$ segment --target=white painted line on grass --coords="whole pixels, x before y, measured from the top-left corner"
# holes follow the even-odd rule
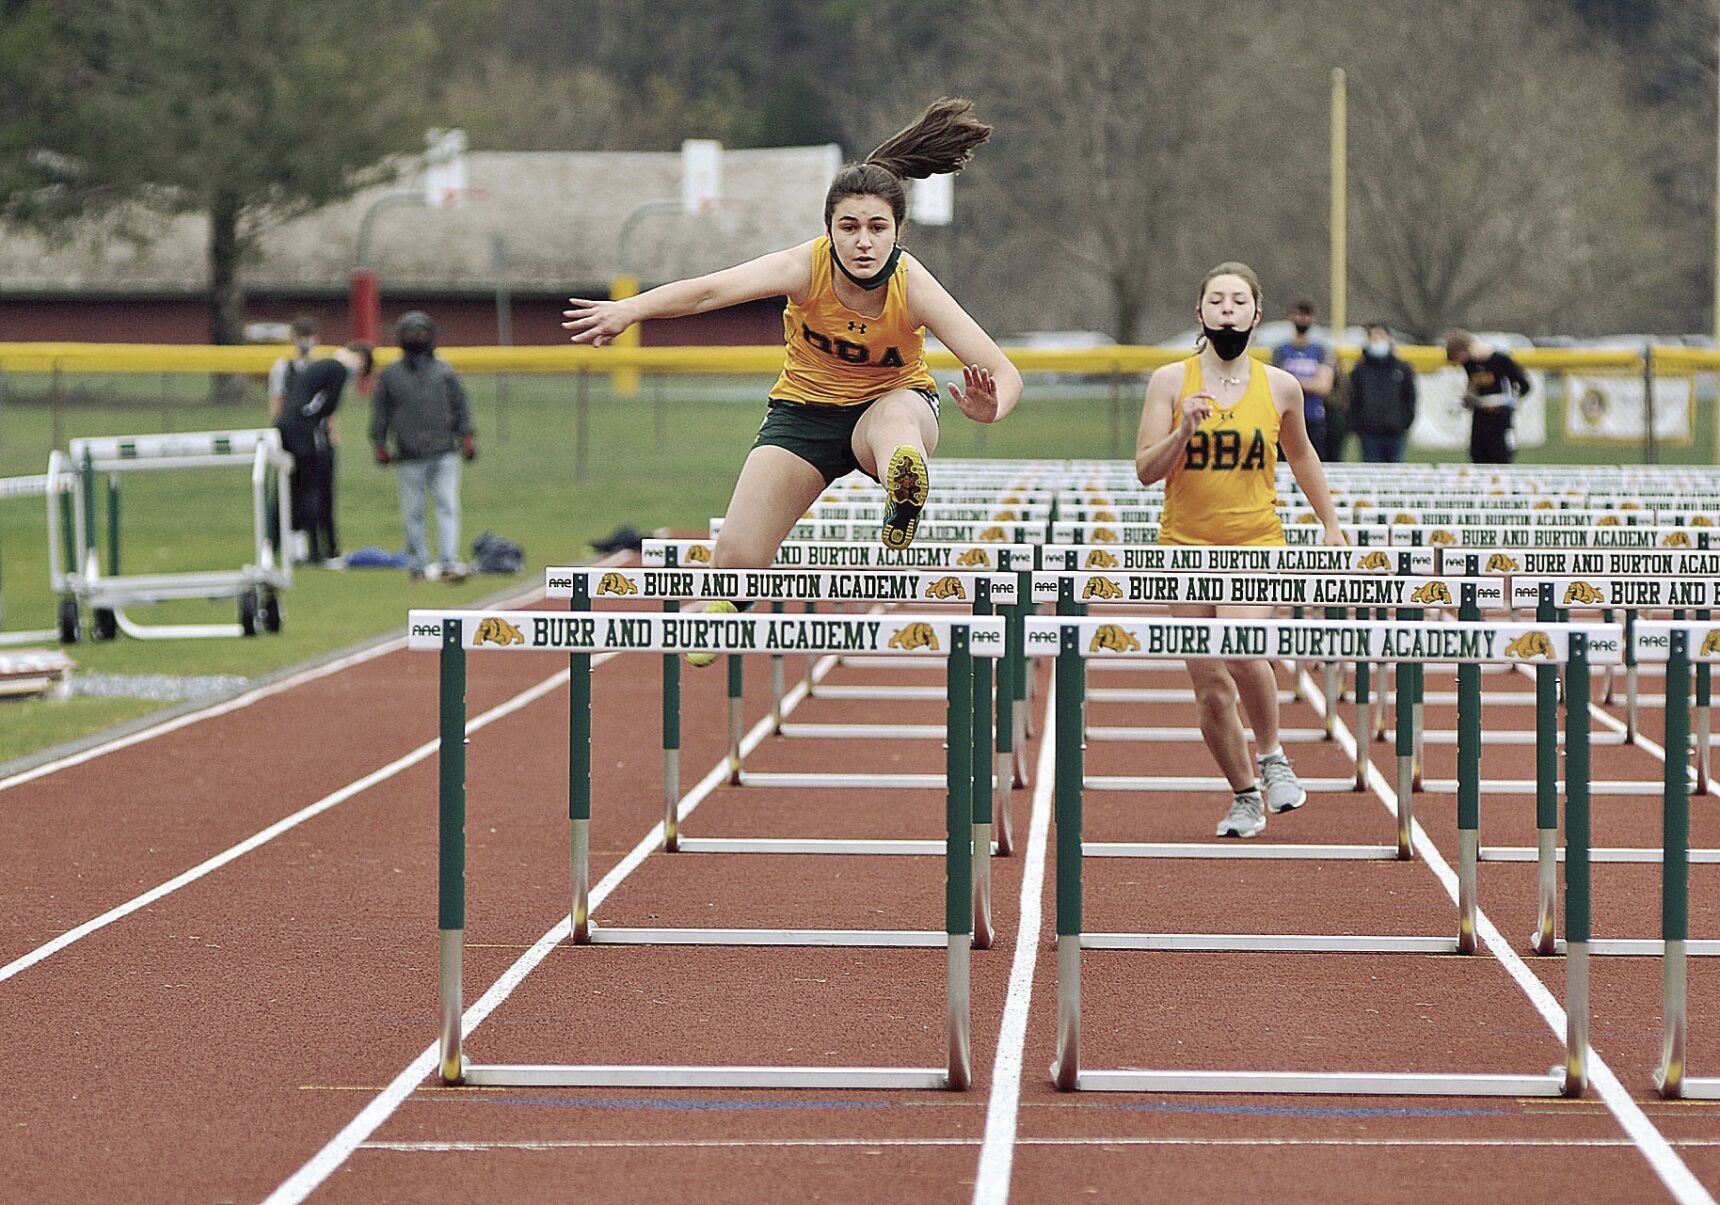
[[[202,878],[319,815],[428,758],[439,749],[439,737],[258,832],[162,884],[66,932],[0,968],[0,983],[84,938]],[[532,703],[568,680],[569,670],[564,669],[467,723],[465,731],[469,735]],[[619,654],[609,652],[594,659],[593,665]]]
[[[1036,767],[1027,847],[1024,856],[1017,935],[992,1076],[986,1121],[973,1197],[976,1205],[1005,1202],[1008,1198],[1016,1139],[1028,1017],[1039,949],[1054,774],[1055,744],[1051,732],[1056,692],[1054,682],[1046,693],[1044,717],[1040,727],[1041,748]]]
[[[1679,1157],[1670,1142],[1655,1127],[1591,1043],[1590,1083],[1680,1205],[1715,1205],[1712,1197]],[[1555,1035],[1564,1039],[1567,1016],[1561,1004],[1531,971],[1483,910],[1477,909],[1477,933],[1542,1016]],[[1459,897],[1457,877],[1418,819],[1412,821],[1414,850],[1443,885],[1454,905]],[[1396,815],[1398,801],[1394,791],[1370,757],[1368,778],[1382,803]],[[1341,717],[1334,717],[1334,737],[1353,762],[1356,748],[1354,736]],[[1310,676],[1302,674],[1309,687],[1309,701],[1318,714],[1324,715],[1324,697]]]
[[[382,1126],[396,1110],[439,1065],[439,1041],[430,1045],[315,1155],[265,1199],[264,1205],[293,1205],[306,1199]],[[564,916],[522,955],[462,1016],[462,1034],[469,1036],[570,933],[569,919]],[[663,842],[663,823],[659,820],[621,862],[611,869],[589,894],[589,912],[593,914],[604,899]],[[717,785],[726,782],[729,770],[726,754],[680,802],[678,814],[687,817]],[[803,680],[785,695],[781,711],[784,716],[806,698],[810,684],[825,675],[835,663],[834,656],[821,659],[808,680]],[[742,738],[742,757],[756,748],[773,730],[774,719],[768,714]]]

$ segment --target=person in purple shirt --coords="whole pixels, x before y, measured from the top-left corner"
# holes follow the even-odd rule
[[[1337,460],[1342,447],[1334,448],[1329,437],[1330,431],[1328,409],[1336,378],[1334,349],[1310,335],[1315,319],[1315,311],[1312,301],[1301,299],[1290,308],[1288,315],[1295,332],[1291,339],[1277,347],[1273,354],[1273,364],[1295,376],[1302,387],[1304,398],[1304,417],[1310,441],[1323,463]]]

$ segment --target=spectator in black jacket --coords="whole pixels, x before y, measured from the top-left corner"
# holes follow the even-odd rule
[[[440,562],[438,576],[449,581],[462,581],[468,573],[458,556],[460,527],[460,459],[473,460],[477,452],[474,429],[465,390],[453,368],[435,356],[435,325],[422,310],[403,314],[395,328],[403,357],[381,371],[373,397],[369,436],[377,464],[398,463],[398,485],[410,579],[423,580],[429,567],[426,522],[427,497],[434,496]],[[395,447],[391,454],[387,441],[392,431]]]
[[[372,351],[370,343],[356,340],[337,350],[333,356],[288,369],[275,421],[284,449],[296,459],[289,481],[292,526],[297,536],[306,537],[306,550],[294,560],[323,563],[340,557],[334,517],[335,444],[334,433],[339,403],[349,376],[357,377],[361,386],[372,370]]]
[[[1516,443],[1513,422],[1517,402],[1530,391],[1531,383],[1523,369],[1512,357],[1462,330],[1452,330],[1445,338],[1447,360],[1462,367],[1468,379],[1463,405],[1473,413],[1469,455],[1474,463],[1506,464],[1514,462]]]
[[[1383,323],[1368,324],[1363,355],[1351,372],[1348,383],[1350,426],[1359,434],[1363,461],[1401,463],[1405,458],[1408,434],[1415,420],[1417,404],[1416,375],[1409,365],[1395,354],[1392,337]]]

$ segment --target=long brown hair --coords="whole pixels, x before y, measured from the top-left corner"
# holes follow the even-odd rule
[[[824,208],[824,224],[829,227],[835,206],[845,197],[876,196],[889,202],[898,226],[906,219],[907,201],[902,179],[923,179],[933,175],[957,172],[970,160],[975,149],[991,136],[992,127],[973,118],[971,100],[945,97],[931,103],[917,121],[885,140],[860,163],[848,164],[839,171],[828,190]]]

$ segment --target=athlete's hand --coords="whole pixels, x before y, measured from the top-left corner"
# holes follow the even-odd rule
[[[949,386],[951,396],[962,413],[976,422],[991,423],[997,421],[999,404],[996,382],[988,370],[978,365],[966,365],[963,369],[963,383],[965,390],[952,381]]]
[[[1190,438],[1212,412],[1215,400],[1213,396],[1203,390],[1182,400],[1180,433],[1184,439]]]
[[[1322,544],[1326,546],[1347,546],[1350,542],[1340,526],[1326,526],[1323,531]]]
[[[627,310],[625,301],[612,301],[569,298],[570,309],[564,310],[562,328],[572,332],[570,339],[574,344],[587,343],[595,347],[601,347],[626,330],[633,322]]]

